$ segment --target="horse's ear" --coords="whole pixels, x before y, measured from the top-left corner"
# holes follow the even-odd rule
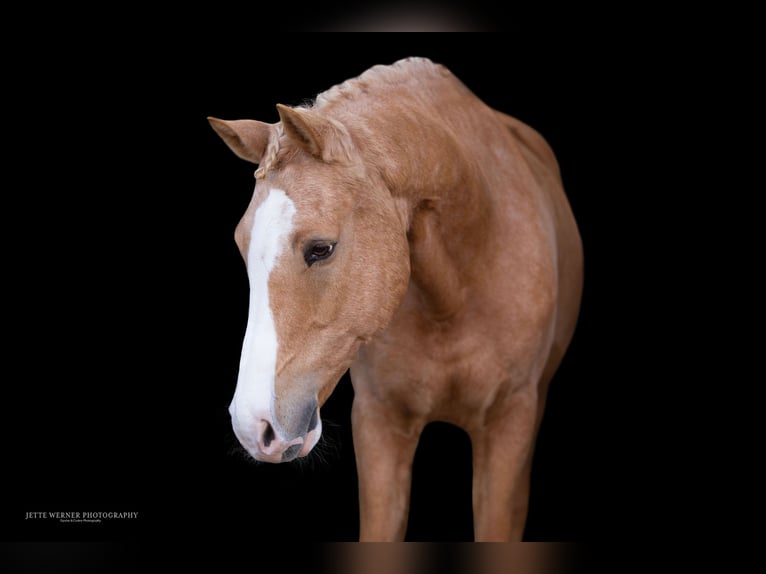
[[[254,120],[239,120],[227,121],[212,117],[207,117],[208,121],[215,131],[238,157],[256,164],[260,163],[264,154],[274,126],[266,123]]]
[[[292,108],[278,103],[277,108],[284,132],[288,137],[313,156],[326,162],[341,161],[349,161],[349,155],[350,137],[344,127],[339,123],[329,119],[309,110],[301,108]]]

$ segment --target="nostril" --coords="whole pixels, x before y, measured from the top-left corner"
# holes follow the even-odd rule
[[[272,427],[268,421],[264,421],[266,425],[263,435],[263,441],[264,447],[268,448],[273,440],[275,439],[275,435],[274,431]]]

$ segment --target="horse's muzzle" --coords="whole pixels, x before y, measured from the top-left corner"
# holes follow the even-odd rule
[[[273,463],[288,462],[308,454],[318,441],[321,434],[321,422],[315,400],[301,417],[300,430],[293,434],[293,438],[286,438],[271,421],[271,416],[265,413],[241,416],[232,404],[231,410],[233,431],[242,445],[256,460]]]

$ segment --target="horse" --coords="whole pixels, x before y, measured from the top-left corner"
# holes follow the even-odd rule
[[[276,103],[278,123],[208,118],[213,129],[237,156],[257,165],[253,196],[233,235],[246,265],[250,288],[248,317],[235,390],[229,409],[236,438],[255,460],[279,463],[307,456],[322,435],[321,407],[348,369],[354,390],[351,419],[359,486],[360,541],[403,541],[408,519],[413,458],[422,431],[429,422],[444,421],[466,430],[472,444],[474,537],[476,541],[521,540],[527,515],[533,450],[550,382],[574,334],[581,299],[583,256],[579,231],[563,187],[557,160],[543,136],[524,123],[488,106],[445,67],[424,58],[408,58],[387,66],[378,65],[319,94],[311,104],[292,107]]]

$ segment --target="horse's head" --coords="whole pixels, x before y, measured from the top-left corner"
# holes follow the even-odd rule
[[[381,177],[366,167],[345,126],[312,110],[278,106],[281,121],[274,125],[251,120],[225,121],[210,118],[212,126],[237,156],[259,165],[253,197],[234,234],[246,265],[250,284],[249,314],[236,389],[229,409],[235,434],[251,455],[260,461],[281,462],[307,455],[319,440],[322,428],[319,410],[353,360],[360,346],[387,324],[405,294],[409,273],[409,256],[404,222]]]

